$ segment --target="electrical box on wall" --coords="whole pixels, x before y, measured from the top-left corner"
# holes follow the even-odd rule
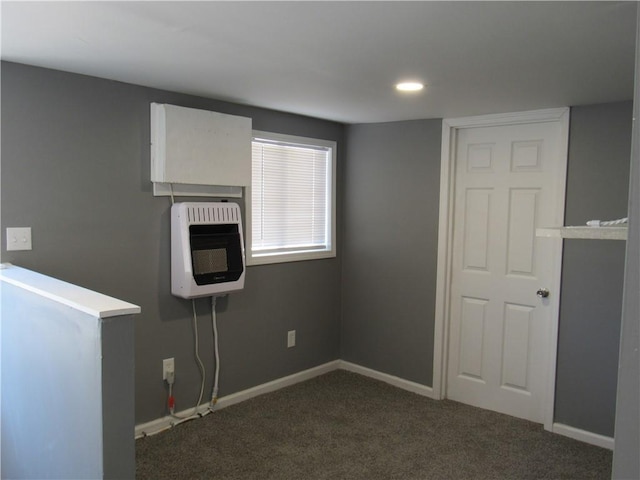
[[[251,146],[252,122],[250,118],[166,104],[151,103],[151,181],[155,183],[233,187],[249,186],[251,181]]]
[[[171,286],[172,294],[184,298],[192,298],[221,295],[243,289],[245,274],[245,256],[240,208],[237,204],[222,202],[196,203],[175,203],[171,209]]]

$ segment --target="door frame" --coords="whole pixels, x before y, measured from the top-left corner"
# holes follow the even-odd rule
[[[454,208],[456,153],[457,131],[466,128],[510,125],[547,122],[557,122],[561,126],[559,161],[563,163],[559,167],[562,173],[558,183],[560,204],[557,224],[548,227],[559,227],[564,225],[564,209],[565,203],[570,111],[568,107],[521,112],[443,119],[442,130],[439,214],[437,273],[434,337],[433,378],[433,396],[437,399],[446,398],[450,316],[450,295],[452,272],[453,216]],[[544,429],[551,431],[553,426],[558,334],[562,257],[562,239],[544,239],[555,243],[553,256],[554,292],[558,298],[551,313],[552,322],[551,326],[546,391],[544,395]]]

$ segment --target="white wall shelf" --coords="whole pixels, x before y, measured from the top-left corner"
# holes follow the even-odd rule
[[[602,227],[580,226],[566,226],[562,227],[556,227],[540,228],[536,229],[536,237],[574,239],[616,240],[627,240],[627,235],[628,227],[624,226],[610,226]]]
[[[239,198],[243,198],[243,187],[227,186],[205,185],[174,184],[155,182],[153,184],[153,196],[174,196],[207,197]]]

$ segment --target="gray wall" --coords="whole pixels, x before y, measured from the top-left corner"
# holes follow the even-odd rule
[[[573,240],[564,241],[556,389],[555,421],[596,433],[613,437],[616,395],[616,389],[625,252],[625,241]],[[590,219],[608,220],[627,216],[627,209],[631,136],[632,102],[619,103],[572,108],[566,196],[565,225],[584,225]]]
[[[640,338],[640,267],[640,95],[640,78],[638,72],[640,65],[640,10],[638,10],[637,23],[634,114],[629,205],[629,215],[630,219],[625,276],[622,325],[617,397],[615,436],[615,446],[613,462],[613,479],[622,479],[640,478],[640,404],[640,362],[639,358]]]
[[[102,426],[103,448],[103,479],[120,479],[135,478],[135,337],[135,323],[138,317],[134,315],[107,317],[101,321],[102,361]]]
[[[343,262],[342,359],[425,385],[432,385],[434,323],[439,203],[441,120],[413,121],[349,126],[348,131],[348,160],[345,173]]]
[[[345,223],[344,228],[342,358],[373,369],[432,386],[433,327],[436,267],[441,124],[436,120],[349,126],[348,165],[345,172]],[[613,437],[625,241],[566,240],[564,250],[556,400],[556,421],[578,428]],[[566,209],[566,224],[583,224],[590,219],[612,219],[626,216],[631,134],[631,102],[572,108],[571,117]]]
[[[162,358],[176,357],[176,410],[192,407],[198,398],[200,378],[194,357],[190,302],[170,295],[169,198],[153,197],[149,174],[149,103],[168,103],[251,117],[255,129],[338,141],[338,192],[344,155],[344,127],[340,124],[45,69],[2,62],[2,142],[1,227],[32,226],[33,251],[8,253],[2,234],[2,262],[9,262],[140,305],[143,313],[136,317],[135,339],[136,365],[136,424],[164,416],[167,391],[162,380]],[[337,258],[248,268],[245,290],[219,302],[219,325],[221,361],[220,392],[223,396],[339,358],[341,253]],[[200,352],[208,373],[205,395],[210,395],[214,366],[208,300],[198,300]],[[297,347],[286,349],[286,331],[297,329]],[[338,196],[338,213],[342,204]]]

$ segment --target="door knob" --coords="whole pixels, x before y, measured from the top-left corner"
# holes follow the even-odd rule
[[[546,298],[548,297],[550,292],[549,291],[547,288],[541,288],[537,290],[536,295],[541,298]]]

